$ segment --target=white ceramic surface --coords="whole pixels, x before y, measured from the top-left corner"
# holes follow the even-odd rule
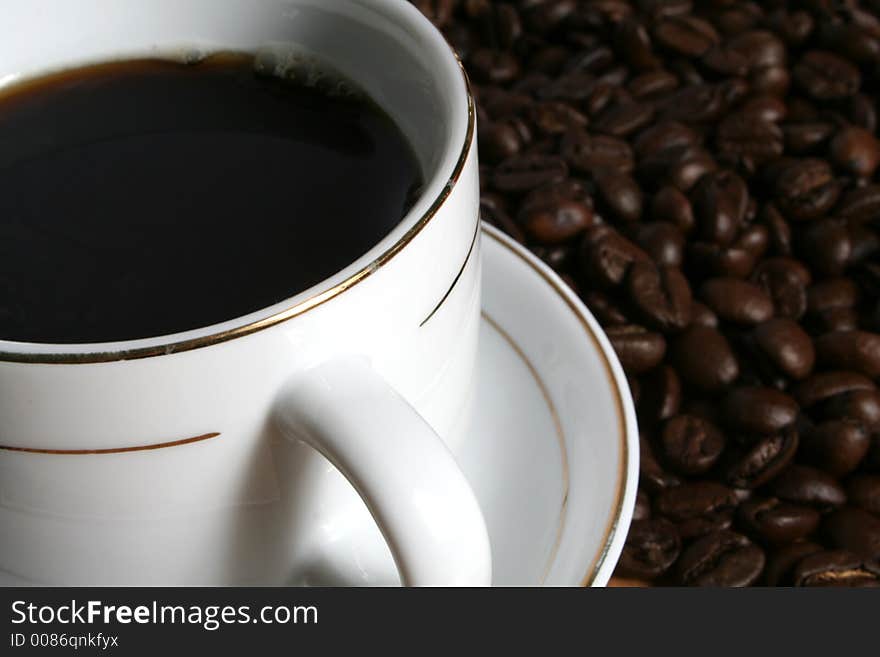
[[[630,523],[638,474],[638,440],[634,414],[625,379],[612,349],[587,310],[545,266],[492,227],[483,226],[483,305],[476,382],[470,410],[463,418],[463,439],[455,455],[476,493],[488,525],[492,547],[493,585],[605,585],[614,569]],[[357,513],[325,518],[311,554],[286,583],[301,585],[390,585],[398,582],[394,567],[369,518]],[[29,582],[0,573],[0,585],[23,585]]]
[[[279,584],[307,565],[320,526],[350,515],[370,516],[354,489],[362,495],[389,545],[377,538],[377,549],[390,550],[406,584],[477,584],[490,582],[489,544],[479,506],[446,445],[456,446],[455,425],[470,390],[479,330],[478,182],[473,106],[462,70],[442,36],[410,3],[396,0],[71,0],[57,3],[9,2],[0,4],[0,23],[13,27],[0,42],[0,83],[86,62],[140,56],[181,56],[228,49],[269,53],[279,62],[323,60],[359,83],[392,115],[413,145],[427,178],[423,195],[397,227],[359,260],[315,287],[270,308],[201,330],[117,344],[53,345],[0,342],[0,567],[19,576],[54,584]]]

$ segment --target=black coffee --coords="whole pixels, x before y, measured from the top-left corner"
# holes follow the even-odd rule
[[[0,339],[60,343],[112,341],[162,335],[225,321],[279,302],[335,273],[370,249],[400,221],[421,181],[420,169],[406,140],[391,120],[365,96],[339,84],[308,84],[256,72],[253,57],[223,54],[192,64],[155,60],[124,61],[76,69],[19,84],[0,96]]]

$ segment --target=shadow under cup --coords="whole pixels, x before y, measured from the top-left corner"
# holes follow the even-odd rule
[[[0,21],[15,27],[0,43],[0,83],[93,62],[149,56],[177,56],[233,50],[316,58],[356,82],[393,118],[414,149],[426,182],[423,194],[400,224],[367,254],[328,280],[276,306],[202,330],[123,343],[61,346],[0,342],[0,570],[29,581],[51,584],[285,584],[310,582],[310,570],[337,573],[350,565],[356,582],[374,564],[379,571],[391,560],[389,550],[352,486],[312,449],[281,440],[272,422],[272,409],[278,391],[292,371],[302,370],[342,351],[368,356],[373,366],[455,449],[475,362],[479,315],[478,189],[473,110],[463,73],[443,38],[404,0],[95,0],[57,3],[49,13],[28,2],[6,3],[0,10]],[[334,541],[340,564],[328,560],[322,548]],[[344,535],[359,531],[358,540],[346,545]]]

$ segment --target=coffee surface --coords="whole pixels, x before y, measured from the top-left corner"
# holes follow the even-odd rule
[[[17,84],[0,95],[0,339],[57,343],[88,343],[158,336],[226,321],[281,301],[332,275],[368,251],[401,220],[421,182],[419,164],[396,124],[365,96],[326,77],[321,85],[257,73],[251,56],[223,54],[190,64],[159,60],[132,60],[84,67]]]

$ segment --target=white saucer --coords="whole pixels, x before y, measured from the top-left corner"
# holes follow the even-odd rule
[[[493,554],[493,585],[605,585],[609,579],[623,546],[635,501],[638,467],[638,440],[635,417],[624,375],[603,332],[581,302],[548,267],[493,227],[483,225],[483,316],[475,392],[465,441],[456,455],[479,499],[488,526]],[[384,544],[381,552],[366,548],[378,532],[365,513],[366,521],[333,527],[319,559],[305,572],[298,573],[289,583],[315,585],[395,585],[399,580]],[[0,573],[0,586],[27,585],[25,581]]]

